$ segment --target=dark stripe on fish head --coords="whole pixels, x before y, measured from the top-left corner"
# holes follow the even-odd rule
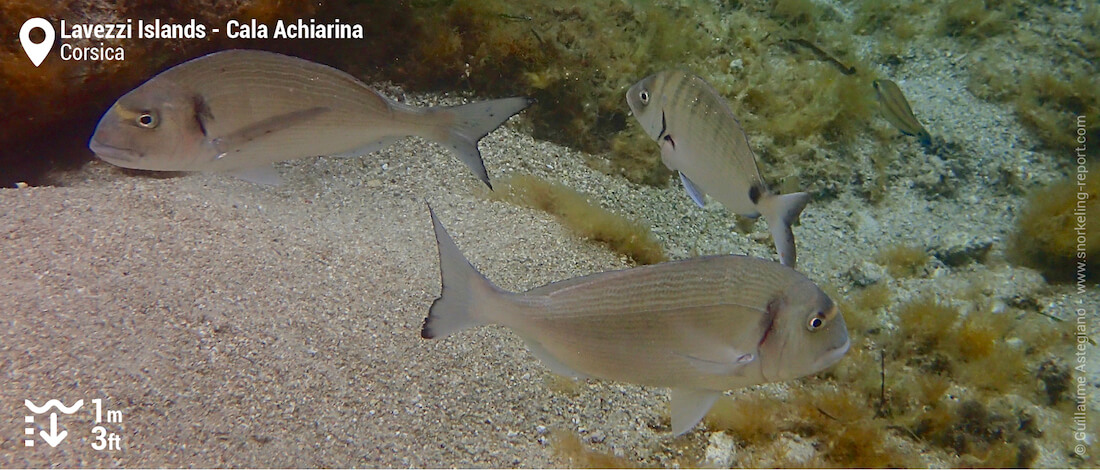
[[[203,136],[208,136],[208,133],[206,123],[213,120],[214,117],[210,109],[203,96],[197,94],[192,97],[193,116],[196,123]]]
[[[775,379],[767,376],[767,369],[764,362],[771,361],[782,360],[781,357],[772,357],[770,352],[775,351],[777,355],[781,356],[783,350],[782,346],[776,347],[773,343],[783,340],[775,334],[776,320],[782,308],[783,301],[783,297],[776,297],[769,302],[765,308],[763,316],[760,321],[760,330],[763,332],[757,346],[757,350],[761,358],[761,373],[767,382],[769,382]]]
[[[763,333],[758,343],[758,348],[762,346],[768,339],[774,329],[776,316],[777,317],[781,302],[781,298],[775,298],[767,304],[764,314],[760,321],[761,329]]]
[[[661,128],[658,134],[658,140],[664,137],[667,130],[667,123],[665,111],[662,108],[661,119]]]

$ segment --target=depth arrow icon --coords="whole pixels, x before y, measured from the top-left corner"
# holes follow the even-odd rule
[[[50,432],[40,431],[41,437],[52,447],[56,447],[67,436],[68,432],[63,430],[58,433],[57,426],[57,413],[51,413],[50,418]]]

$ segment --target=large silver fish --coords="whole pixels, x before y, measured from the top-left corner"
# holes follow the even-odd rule
[[[524,338],[532,354],[560,375],[596,378],[671,388],[672,433],[679,435],[695,427],[723,391],[763,383],[788,380],[818,372],[836,363],[850,347],[844,319],[831,299],[804,275],[772,261],[736,255],[712,256],[588,275],[546,285],[523,293],[510,293],[495,286],[469,263],[433,213],[432,218],[439,250],[442,279],[442,293],[431,307],[421,332],[424,338],[442,338],[462,329],[491,323],[508,327]]]
[[[479,102],[453,107],[413,108],[386,98],[347,73],[315,62],[269,52],[250,50],[227,50],[197,58],[166,70],[120,98],[102,117],[88,146],[103,160],[118,166],[142,170],[227,172],[254,182],[277,185],[279,178],[270,164],[311,155],[358,156],[383,148],[397,139],[411,135],[421,136],[452,149],[486,185],[490,183],[476,142],[530,104],[529,98],[517,97]]]
[[[725,100],[703,79],[683,71],[674,70],[657,73],[641,80],[628,90],[627,101],[632,113],[646,133],[659,144],[663,163],[678,173],[688,194],[702,208],[705,194],[709,194],[735,213],[749,217],[764,215],[783,265],[796,266],[796,251],[791,224],[809,201],[809,195],[801,192],[784,195],[773,193],[760,176],[755,156],[749,146],[745,132]]]

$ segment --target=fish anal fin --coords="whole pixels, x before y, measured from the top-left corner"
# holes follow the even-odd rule
[[[264,165],[262,166],[230,170],[225,173],[250,182],[271,186],[277,186],[281,184],[281,178],[272,165]]]
[[[331,155],[333,157],[356,157],[368,154],[382,149],[387,147],[403,137],[392,136],[390,137],[386,137],[349,151]]]
[[[679,389],[672,389],[670,393],[670,401],[672,426],[671,431],[674,436],[679,436],[691,430],[703,419],[721,393],[707,390]]]
[[[698,188],[684,173],[678,172],[681,180],[686,191],[693,201],[701,208],[703,208],[705,204],[705,193]]]
[[[558,375],[575,378],[589,378],[586,374],[581,373],[566,365],[558,359],[540,343],[532,339],[524,337],[525,342],[530,352],[538,359],[549,369]]]
[[[229,155],[241,151],[243,147],[261,138],[295,126],[329,111],[326,107],[313,107],[282,114],[265,119],[237,130],[229,134],[212,139],[212,143],[219,155],[224,154]]]

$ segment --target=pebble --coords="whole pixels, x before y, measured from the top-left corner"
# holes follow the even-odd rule
[[[976,262],[982,262],[992,246],[994,241],[992,237],[985,235],[960,232],[952,232],[941,239],[932,241],[932,254],[946,265],[952,267],[957,267]]]

